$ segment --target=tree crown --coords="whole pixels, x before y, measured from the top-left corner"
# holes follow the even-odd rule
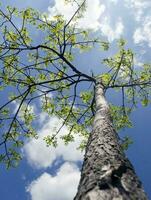
[[[124,127],[131,127],[129,115],[140,100],[143,106],[147,106],[150,102],[151,72],[151,68],[150,64],[145,64],[141,69],[136,66],[134,62],[134,54],[131,49],[127,48],[124,39],[118,40],[118,51],[114,56],[104,59],[102,63],[106,68],[106,72],[96,75],[89,73],[83,73],[75,62],[74,54],[84,52],[96,47],[96,45],[100,45],[102,50],[108,51],[109,47],[109,43],[98,38],[92,38],[90,30],[77,29],[76,22],[81,15],[80,8],[84,9],[85,1],[84,1],[69,21],[64,20],[63,16],[58,15],[50,19],[46,16],[30,8],[20,11],[14,8],[8,6],[6,10],[0,10],[1,31],[0,44],[0,61],[1,65],[0,72],[0,86],[1,94],[5,96],[1,103],[0,112],[0,126],[2,135],[0,142],[1,147],[0,161],[3,161],[8,167],[16,165],[21,158],[18,148],[24,145],[25,138],[38,137],[35,126],[38,113],[33,113],[33,105],[36,104],[38,108],[50,115],[57,115],[62,121],[62,125],[55,133],[44,138],[47,145],[57,145],[57,141],[58,133],[65,124],[70,130],[68,134],[61,137],[66,144],[74,140],[74,134],[78,133],[84,137],[82,142],[80,148],[84,148],[90,131],[95,111],[95,86],[98,79],[100,80],[105,92],[110,89],[114,89],[120,92],[122,101],[121,106],[110,105],[114,126],[118,130]],[[125,138],[123,146],[125,149],[130,142],[129,138]],[[37,34],[37,38],[33,38],[33,32]]]

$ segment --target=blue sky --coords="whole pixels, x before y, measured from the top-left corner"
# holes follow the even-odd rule
[[[60,140],[57,149],[52,148],[47,148],[43,140],[43,136],[55,132],[55,127],[61,123],[57,117],[48,118],[44,113],[40,113],[39,118],[39,128],[38,132],[39,136],[39,140],[32,140],[28,141],[22,150],[24,158],[19,167],[8,171],[2,166],[0,167],[1,199],[6,200],[12,199],[17,200],[21,199],[26,200],[71,200],[75,194],[80,175],[78,164],[83,159],[83,154],[76,150],[80,142],[80,138],[77,136],[76,140],[68,146],[64,146]],[[126,38],[128,42],[127,46],[131,48],[136,52],[135,65],[140,68],[143,62],[150,61],[151,35],[151,16],[150,12],[151,4],[150,0],[105,0],[93,0],[93,6],[92,4],[92,0],[88,0],[87,10],[82,20],[78,24],[79,27],[91,28],[95,35],[99,36],[111,42],[113,48],[107,55],[112,55],[115,51],[114,45],[116,40],[121,37]],[[138,108],[132,115],[132,119],[134,124],[133,128],[124,130],[119,134],[124,135],[130,135],[134,142],[127,152],[127,154],[134,166],[136,171],[140,178],[149,197],[151,198],[151,185],[150,180],[151,158],[150,154],[151,140],[151,125],[150,121],[151,117],[151,107],[145,108],[138,104]],[[57,13],[62,13],[68,19],[75,10],[75,7],[66,6],[63,4],[63,0],[38,0],[34,1],[28,0],[2,0],[3,5],[12,5],[21,8],[32,7],[38,9],[42,12],[47,12],[50,18]],[[75,63],[80,63],[81,70],[88,73],[92,70],[96,73],[102,72],[101,62],[101,58],[106,55],[100,55],[99,50],[95,49],[88,54],[80,55],[76,55]],[[113,94],[108,96],[108,100],[111,102],[118,102],[118,96]],[[69,131],[65,126],[61,133],[62,134]],[[36,109],[35,105],[32,110]]]

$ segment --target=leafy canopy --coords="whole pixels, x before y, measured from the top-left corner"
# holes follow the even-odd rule
[[[4,162],[8,168],[12,166],[16,166],[21,157],[19,149],[23,146],[26,138],[37,138],[36,122],[38,119],[38,113],[33,112],[33,106],[36,104],[39,110],[45,112],[50,116],[54,115],[59,117],[62,121],[61,127],[54,133],[44,138],[47,145],[57,145],[58,134],[62,127],[66,125],[69,129],[69,134],[61,136],[66,144],[74,140],[74,134],[81,134],[84,138],[79,148],[84,148],[90,131],[95,113],[95,94],[94,90],[97,79],[101,80],[105,92],[110,89],[114,89],[121,93],[121,106],[114,105],[110,105],[114,126],[118,130],[124,127],[131,127],[132,125],[128,116],[140,100],[143,106],[147,106],[150,102],[151,74],[151,64],[146,64],[140,69],[135,66],[134,61],[134,54],[131,50],[126,48],[125,42],[122,38],[118,43],[118,51],[116,55],[107,58],[102,61],[102,65],[106,66],[106,72],[98,75],[83,73],[77,63],[75,66],[75,59],[74,55],[80,53],[87,51],[99,45],[105,51],[109,50],[109,43],[98,38],[92,38],[89,30],[83,30],[76,27],[76,23],[81,14],[80,10],[84,8],[86,1],[84,1],[69,21],[67,21],[60,15],[55,16],[50,20],[47,15],[38,12],[31,8],[20,11],[15,8],[7,7],[6,10],[0,10],[0,90],[1,94],[0,111],[0,125],[1,133],[0,144],[1,148],[0,153],[0,161]],[[125,137],[123,147],[126,148],[131,141]]]

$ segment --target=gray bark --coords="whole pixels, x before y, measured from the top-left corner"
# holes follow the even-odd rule
[[[119,138],[116,132],[113,127],[112,120],[111,120],[109,107],[105,98],[103,88],[99,81],[96,85],[96,89],[95,93],[96,97],[96,112],[92,132],[89,138],[87,146],[83,165],[81,175],[81,179],[79,184],[78,191],[74,200],[146,200],[148,199],[136,174],[133,167],[130,162],[126,157],[123,151],[119,142]]]

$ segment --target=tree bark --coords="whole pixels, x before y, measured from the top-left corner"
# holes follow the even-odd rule
[[[112,120],[110,116],[110,110],[107,102],[104,95],[104,90],[101,82],[97,82],[96,87],[95,93],[96,107],[96,112],[93,125],[93,129],[88,141],[83,165],[81,175],[81,179],[79,184],[78,191],[74,200],[146,200],[148,199],[136,174],[132,165],[125,155],[122,149],[120,144],[118,135],[113,127]]]

